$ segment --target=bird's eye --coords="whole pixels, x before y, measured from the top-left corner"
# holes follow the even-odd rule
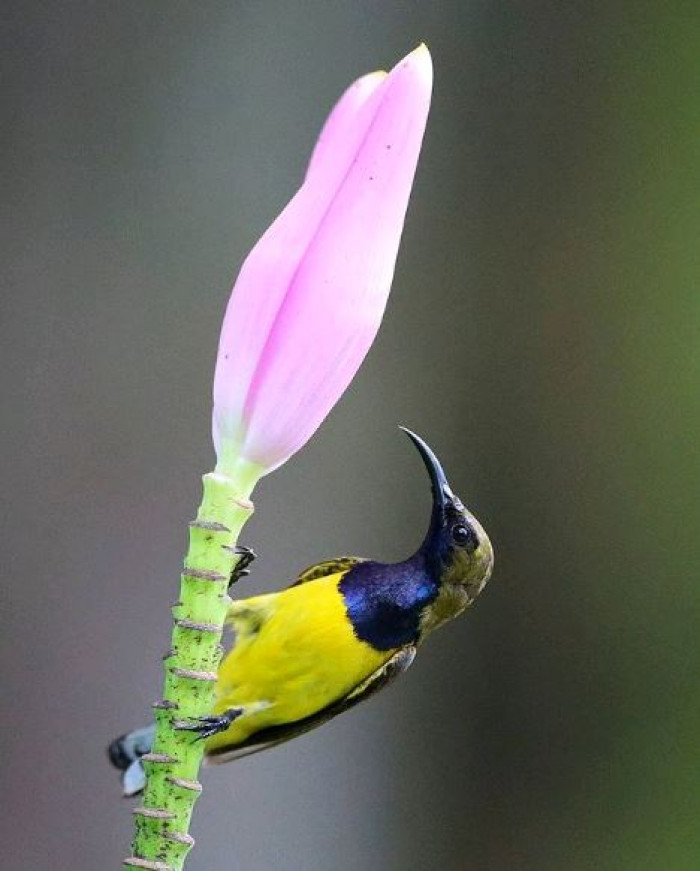
[[[470,546],[471,550],[475,550],[478,542],[474,530],[469,526],[459,524],[452,528],[452,536],[454,543],[461,547]]]

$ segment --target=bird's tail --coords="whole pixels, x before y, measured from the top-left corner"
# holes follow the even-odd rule
[[[117,738],[111,742],[107,749],[108,755],[112,764],[123,773],[121,777],[124,796],[132,796],[138,794],[144,789],[146,780],[145,772],[140,758],[151,751],[155,732],[155,723],[145,727],[134,730]]]

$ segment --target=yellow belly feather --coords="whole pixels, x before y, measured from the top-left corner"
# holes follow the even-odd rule
[[[315,713],[344,697],[388,660],[395,651],[378,651],[355,637],[338,586],[343,573],[337,573],[274,593],[234,602],[228,615],[236,633],[235,645],[223,660],[219,672],[215,713],[238,707],[247,708],[246,713],[234,721],[229,729],[208,739],[207,748],[219,750],[236,745],[263,728],[297,721]]]

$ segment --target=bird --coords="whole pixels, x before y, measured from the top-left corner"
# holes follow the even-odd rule
[[[422,642],[436,629],[461,614],[474,602],[492,576],[494,551],[485,529],[451,489],[441,463],[431,448],[418,434],[401,427],[418,451],[430,478],[432,506],[427,534],[414,554],[399,563],[387,563],[351,555],[321,561],[302,571],[291,585],[279,591],[230,602],[227,621],[234,630],[234,643],[219,665],[213,713],[181,726],[205,741],[206,760],[211,763],[225,762],[281,744],[328,721],[380,691],[410,667]],[[152,748],[154,725],[121,736],[110,744],[108,752],[111,762],[122,771],[123,792],[130,796],[142,790],[146,779],[140,760]],[[254,553],[241,547],[242,556],[231,579],[247,574]]]

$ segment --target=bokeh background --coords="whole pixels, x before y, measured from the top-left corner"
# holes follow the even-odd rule
[[[437,70],[434,102],[386,321],[360,375],[311,444],[257,489],[257,512],[245,535],[261,556],[242,592],[275,588],[319,557],[346,552],[398,559],[420,541],[430,504],[423,470],[396,424],[413,426],[436,446],[458,491],[489,529],[497,551],[495,578],[473,611],[431,639],[409,675],[387,693],[311,735],[233,766],[208,770],[192,829],[198,842],[188,868],[254,871],[501,871],[519,869],[682,871],[700,868],[700,653],[698,385],[700,356],[700,9],[694,3],[420,2],[24,2],[4,5],[2,168],[2,636],[2,866],[54,870],[116,867],[129,850],[132,802],[123,800],[103,752],[109,738],[146,719],[159,690],[186,531],[199,499],[199,477],[213,466],[209,430],[210,384],[221,313],[241,259],[297,186],[323,116],[347,83],[363,72],[392,64],[422,39],[429,43]]]

